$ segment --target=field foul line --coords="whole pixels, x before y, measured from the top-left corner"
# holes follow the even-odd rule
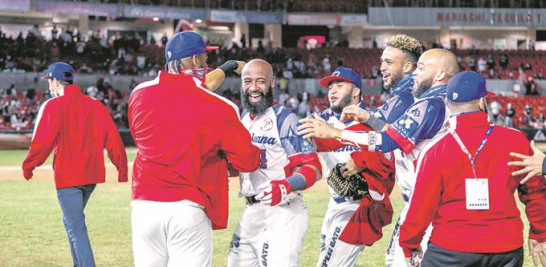
[[[22,167],[20,166],[0,166],[0,171],[22,171]],[[34,169],[37,170],[51,170],[53,166],[49,165],[44,165],[36,168]],[[105,167],[115,167],[115,165],[111,163],[105,163]],[[132,165],[134,163],[132,162],[128,162],[128,165]]]

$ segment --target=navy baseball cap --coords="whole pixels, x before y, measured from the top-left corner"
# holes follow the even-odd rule
[[[478,99],[483,97],[487,95],[494,95],[493,93],[487,92],[486,87],[486,81],[484,77],[477,73],[473,71],[467,71],[465,72],[461,72],[455,75],[448,81],[447,88],[447,97],[450,101],[455,102],[466,102]]]
[[[73,81],[74,71],[73,67],[70,65],[66,63],[62,62],[58,62],[51,64],[46,71],[46,75],[41,78],[44,79],[56,79],[60,81]]]
[[[167,43],[165,49],[165,57],[167,62],[174,60],[179,59],[190,57],[194,55],[198,55],[210,50],[214,50],[218,49],[218,46],[206,46],[204,41],[202,37],[197,33],[192,31],[183,31],[174,35]]]
[[[331,83],[335,81],[340,81],[339,80],[352,83],[357,87],[362,90],[362,81],[360,75],[355,71],[349,68],[341,67],[337,67],[331,75],[323,78],[319,81],[319,84],[323,87],[328,88],[330,84]]]

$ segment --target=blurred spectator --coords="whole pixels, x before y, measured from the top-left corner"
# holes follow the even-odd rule
[[[240,39],[242,49],[246,49],[247,46],[246,42],[247,44],[246,39],[246,35],[243,33]]]
[[[469,56],[467,56],[467,59],[468,65],[470,69],[470,70],[475,71],[476,71],[476,62],[474,58],[475,57]]]
[[[379,78],[379,68],[375,65],[373,65],[371,71],[371,78],[376,79],[378,76]]]
[[[507,106],[505,114],[505,118],[506,122],[505,125],[508,127],[514,127],[514,119],[516,112],[511,103],[508,103]]]
[[[534,80],[533,77],[529,77],[525,84],[525,86],[526,90],[525,95],[538,95],[538,91],[537,84]]]
[[[535,124],[535,128],[540,129],[545,128],[545,122],[546,118],[545,118],[543,113],[541,111],[539,115],[536,119]]]
[[[478,61],[478,69],[479,73],[482,73],[486,71],[486,64],[487,64],[486,60],[482,57],[480,57]]]
[[[487,65],[489,69],[493,69],[495,68],[495,64],[496,64],[494,59],[492,55],[490,54],[489,53],[487,61]]]
[[[527,128],[534,127],[535,120],[534,119],[532,116],[532,107],[528,104],[526,104],[524,110],[524,114],[520,119],[520,127]]]
[[[292,79],[294,77],[292,71],[290,69],[286,68],[285,68],[283,72],[283,77],[287,79]]]
[[[168,38],[166,34],[167,33],[163,33],[163,36],[161,38],[161,43],[164,48],[168,40]]]
[[[329,55],[325,55],[327,56],[323,59],[322,64],[324,72],[329,73],[331,70],[331,66],[330,62]]]
[[[53,40],[57,40],[58,36],[58,30],[56,26],[57,25],[54,25],[51,31],[51,39]]]
[[[499,63],[500,67],[504,70],[506,69],[509,63],[509,58],[507,54],[505,53],[502,55],[501,56],[499,60]]]
[[[506,126],[506,120],[504,116],[500,113],[501,106],[499,102],[495,101],[490,104],[490,112],[491,110],[490,117],[490,121],[495,124],[498,125],[502,126]]]

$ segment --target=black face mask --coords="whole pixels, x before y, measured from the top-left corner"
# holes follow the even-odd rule
[[[267,109],[268,108],[272,106],[273,102],[273,91],[271,86],[270,86],[265,94],[262,94],[262,98],[259,103],[252,104],[250,103],[249,98],[249,94],[245,92],[244,93],[244,89],[241,90],[241,101],[243,108],[244,109],[249,110],[252,115],[260,115],[264,113]]]

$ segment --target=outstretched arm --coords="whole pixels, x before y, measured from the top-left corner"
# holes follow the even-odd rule
[[[225,63],[219,67],[207,74],[205,83],[208,90],[213,91],[217,90],[225,79],[230,73],[234,72],[240,75],[242,69],[246,62],[242,61],[229,60]]]

